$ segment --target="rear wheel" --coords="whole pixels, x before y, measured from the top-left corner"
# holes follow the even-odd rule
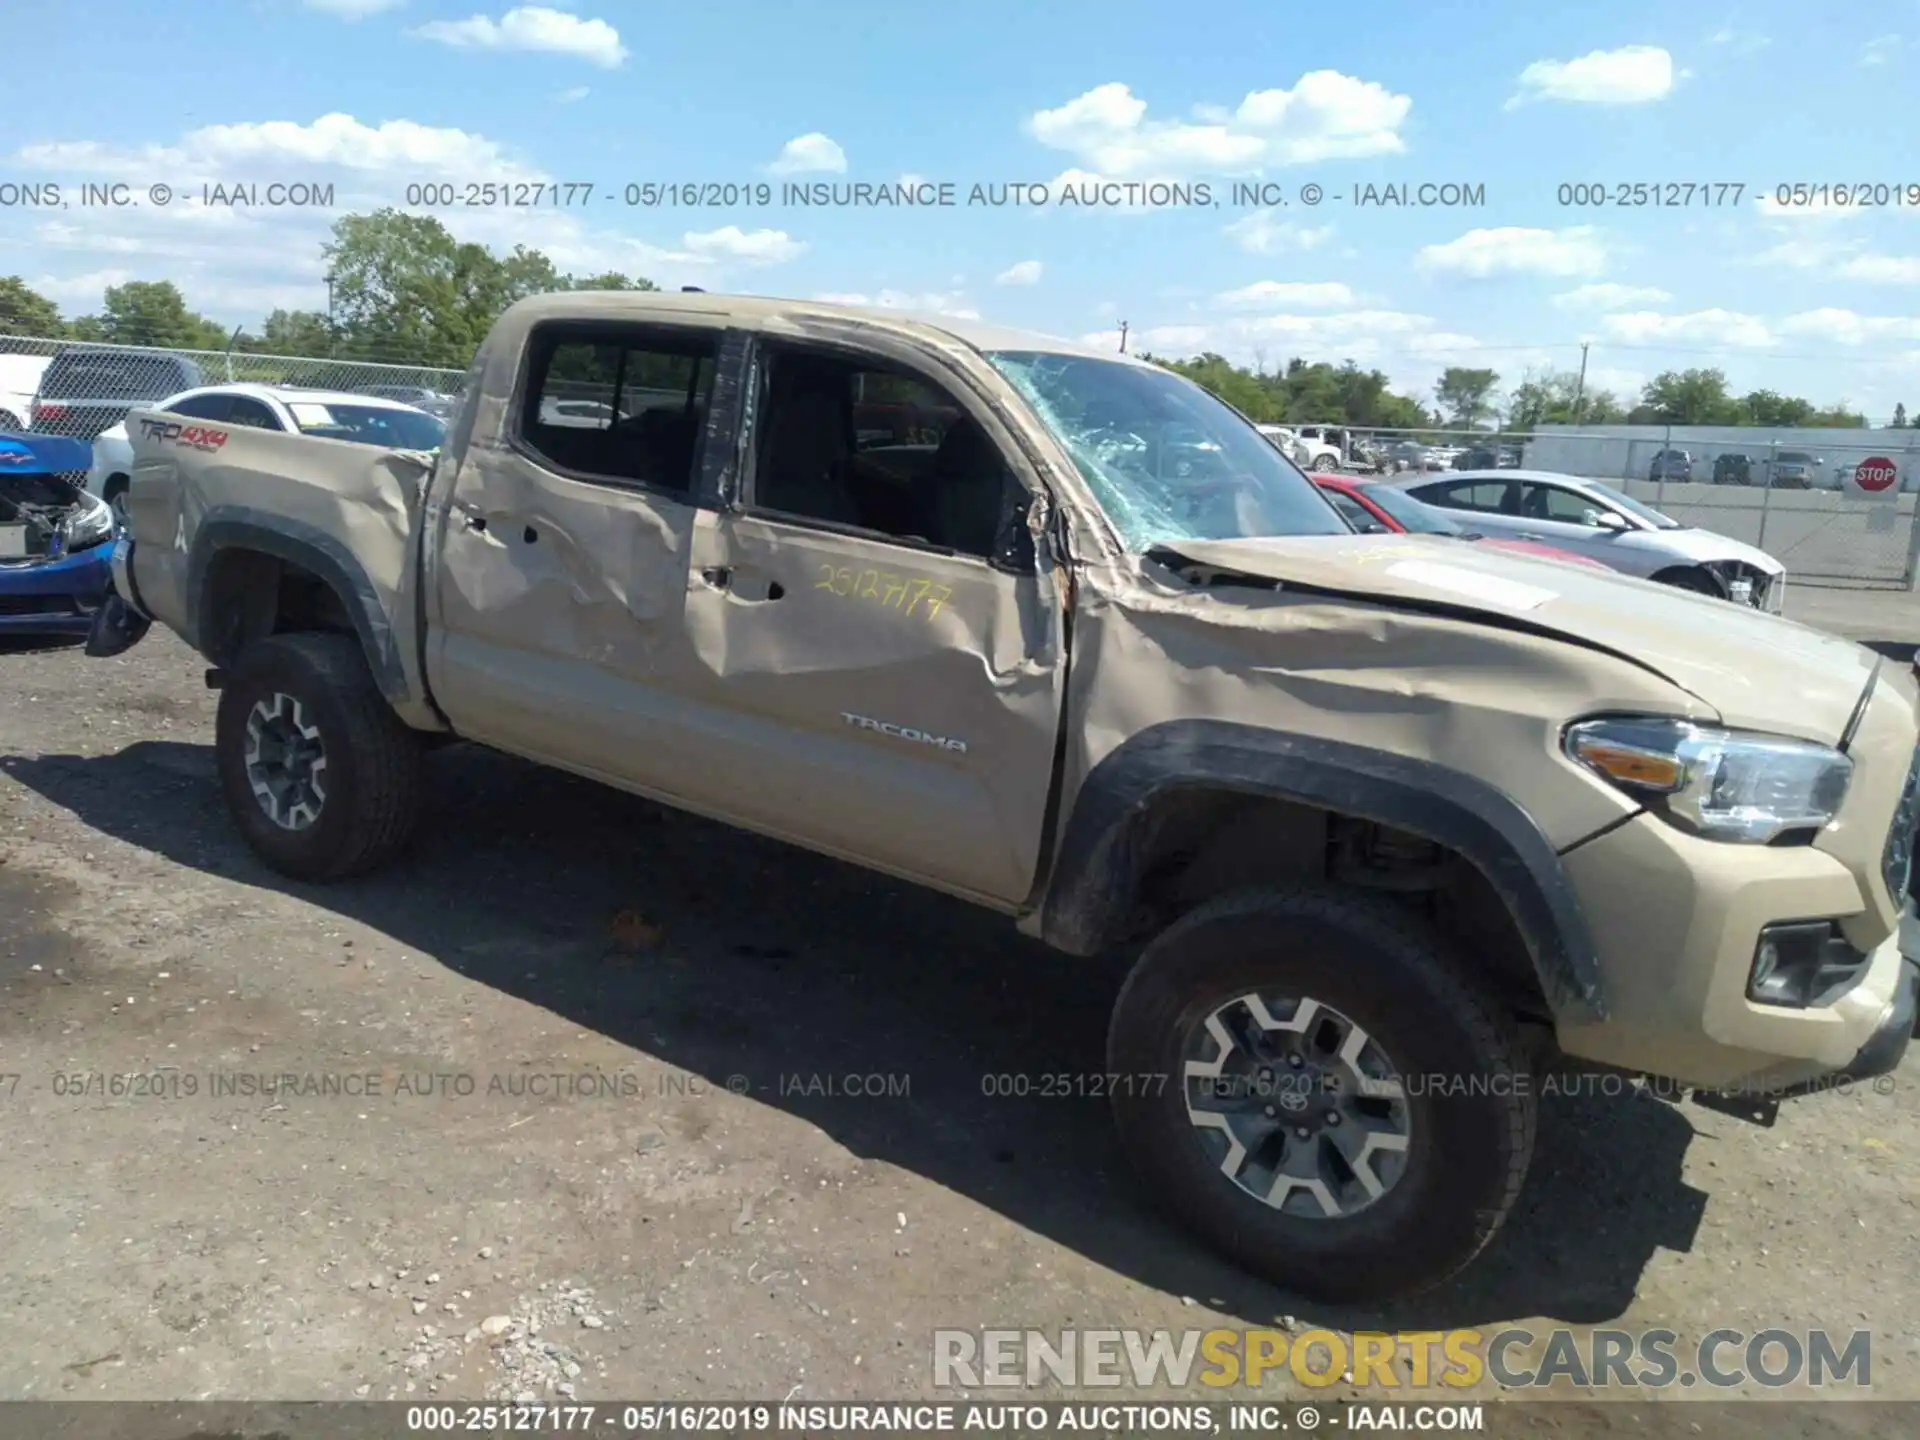
[[[1464,1268],[1496,1232],[1518,1195],[1532,1150],[1536,1099],[1511,1021],[1466,981],[1442,938],[1395,901],[1334,887],[1306,885],[1224,897],[1183,918],[1147,947],[1117,1000],[1109,1034],[1109,1068],[1117,1077],[1114,1106],[1124,1148],[1159,1201],[1203,1238],[1245,1267],[1290,1290],[1326,1303],[1367,1303],[1428,1288]]]
[[[422,786],[422,747],[417,735],[397,718],[375,684],[356,638],[335,634],[299,633],[272,636],[249,645],[231,668],[221,694],[216,723],[216,759],[227,806],[251,847],[275,870],[301,880],[335,879],[372,870],[398,854],[410,837],[419,810]]]

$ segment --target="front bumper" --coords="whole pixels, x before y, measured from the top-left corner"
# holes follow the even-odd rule
[[[109,593],[111,571],[108,545],[102,544],[52,560],[0,565],[0,634],[86,634],[95,615]]]
[[[111,589],[104,602],[93,616],[87,634],[86,655],[96,658],[109,658],[124,652],[144,637],[153,622],[139,603],[131,572],[133,540],[123,534],[112,543],[109,554]]]
[[[1608,1018],[1598,1024],[1560,1027],[1559,1046],[1571,1056],[1704,1089],[1777,1095],[1826,1083],[1851,1070],[1877,1075],[1900,1063],[1914,1025],[1914,968],[1901,954],[1900,927],[1877,905],[1866,905],[1861,875],[1830,853],[1812,846],[1774,847],[1724,844],[1691,836],[1653,815],[1645,814],[1568,852],[1563,863],[1593,930],[1608,999]],[[1838,994],[1806,1009],[1760,1002],[1747,995],[1761,931],[1772,924],[1810,917],[1834,917],[1862,958],[1856,977]]]

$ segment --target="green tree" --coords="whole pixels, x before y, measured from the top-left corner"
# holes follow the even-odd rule
[[[170,281],[131,281],[105,290],[101,314],[84,318],[72,327],[75,337],[117,344],[205,350],[226,349],[229,333],[226,327],[189,310],[179,289]]]
[[[267,318],[258,337],[251,340],[247,348],[262,354],[307,357],[323,357],[333,353],[335,337],[328,318],[323,312],[276,309]]]
[[[1578,415],[1578,423],[1582,425],[1615,425],[1627,423],[1628,409],[1608,391],[1592,391],[1583,396]]]
[[[1850,407],[1845,401],[1838,404],[1814,410],[1801,423],[1810,428],[1835,428],[1858,429],[1869,428],[1864,414]]]
[[[499,263],[484,246],[459,243],[438,219],[388,208],[368,215],[345,215],[334,224],[334,239],[323,248],[334,288],[334,314],[341,333],[340,354],[364,358],[402,358],[430,365],[465,366],[504,303],[507,285]]]
[[[1463,428],[1472,428],[1495,410],[1494,395],[1499,382],[1498,373],[1490,369],[1475,369],[1463,367],[1447,367],[1435,387],[1435,398],[1450,422]]]
[[[577,291],[611,291],[644,292],[656,291],[658,287],[650,280],[643,277],[630,277],[618,272],[605,272],[597,275],[582,277],[564,277],[564,288]]]
[[[560,273],[545,253],[522,246],[499,258],[482,245],[458,242],[436,218],[389,209],[338,219],[324,253],[334,285],[334,317],[339,329],[338,354],[344,357],[407,361],[424,365],[465,366],[499,314],[515,301],[539,293],[579,289],[655,290],[647,279],[609,273],[581,281]]]
[[[1791,427],[1807,425],[1816,408],[1810,402],[1800,398],[1784,396],[1770,390],[1757,390],[1747,394],[1739,402],[1744,414],[1741,423],[1773,427]]]
[[[18,276],[0,276],[0,334],[40,338],[59,338],[63,328],[58,308],[53,302],[32,289]]]
[[[1220,355],[1208,352],[1188,360],[1173,361],[1159,359],[1143,352],[1139,357],[1185,376],[1257,422],[1276,421],[1282,412],[1273,395],[1258,376],[1233,364]]]
[[[1506,411],[1506,427],[1519,431],[1531,431],[1544,424],[1566,424],[1573,422],[1576,397],[1580,400],[1582,413],[1590,413],[1589,397],[1580,393],[1581,379],[1575,372],[1547,370],[1528,373],[1510,394]]]
[[[1894,409],[1893,415],[1889,428],[1908,428],[1907,414],[1903,403],[1897,403]]]
[[[1644,387],[1641,406],[1634,411],[1633,423],[1706,425],[1729,425],[1743,423],[1744,409],[1728,392],[1725,374],[1720,369],[1695,369],[1662,372]]]
[[[1261,423],[1348,425],[1363,428],[1421,428],[1430,421],[1419,401],[1389,391],[1390,379],[1378,371],[1363,371],[1352,360],[1339,365],[1294,358],[1279,372],[1268,372],[1259,356],[1254,369],[1236,366],[1218,354],[1208,353],[1185,360],[1166,360],[1144,354],[1140,357],[1186,376]]]

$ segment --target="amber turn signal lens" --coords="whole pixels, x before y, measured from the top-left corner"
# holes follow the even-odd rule
[[[1573,745],[1574,754],[1582,761],[1617,783],[1665,792],[1676,791],[1684,785],[1686,777],[1685,765],[1677,758],[1591,737],[1580,737]]]

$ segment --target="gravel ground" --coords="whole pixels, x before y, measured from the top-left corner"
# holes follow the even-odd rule
[[[1716,1328],[1872,1330],[1875,1396],[1915,1397],[1920,1328],[1920,1109],[1910,1064],[1894,1088],[1791,1104],[1771,1130],[1655,1099],[1566,1096],[1547,1101],[1532,1180],[1503,1237],[1461,1283],[1380,1314],[1322,1310],[1235,1274],[1151,1214],[1122,1167],[1100,1099],[989,1097],[982,1077],[1101,1071],[1102,1028],[1118,972],[1046,953],[986,913],[514,760],[461,746],[434,755],[434,805],[415,855],[389,874],[324,889],[282,881],[253,860],[227,822],[212,774],[212,696],[194,655],[159,631],[117,661],[54,650],[0,654],[0,1076],[7,1142],[0,1170],[0,1394],[12,1398],[900,1398],[934,1394],[930,1337],[937,1327],[1364,1328],[1668,1326],[1689,1340]],[[68,1077],[160,1076],[140,1094]]]

